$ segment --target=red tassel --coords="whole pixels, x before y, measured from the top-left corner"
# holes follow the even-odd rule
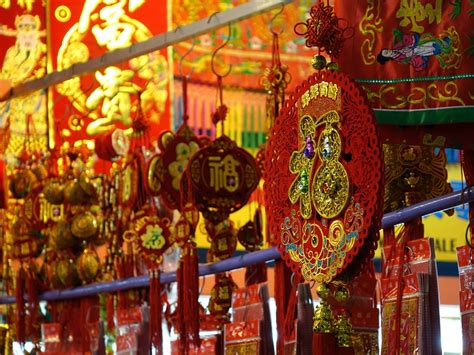
[[[277,343],[277,354],[280,355],[284,354],[285,328],[285,321],[287,306],[291,288],[291,276],[292,272],[286,265],[285,261],[281,260],[275,261],[275,285],[274,289],[276,306],[277,330],[278,334]]]
[[[297,299],[296,295],[297,285],[301,282],[301,277],[299,274],[295,274],[294,278],[294,282],[295,286],[291,285],[291,288],[288,300],[285,317],[285,339],[291,336],[295,329],[296,309],[296,303]]]
[[[187,353],[187,339],[185,323],[185,306],[184,283],[184,262],[185,261],[181,260],[177,272],[178,301],[177,314],[177,320],[176,324],[179,337],[179,353],[183,354]]]
[[[106,317],[107,327],[109,332],[113,332],[115,328],[114,316],[115,312],[114,303],[114,294],[109,294],[107,295],[106,304]]]
[[[37,281],[36,276],[31,269],[26,275],[27,276],[26,283],[26,289],[28,297],[28,302],[29,320],[26,324],[26,336],[35,342],[39,339],[38,317],[38,307],[39,301],[38,296]]]
[[[16,288],[15,292],[16,300],[16,339],[20,344],[24,344],[26,340],[25,326],[25,319],[26,315],[25,312],[24,295],[24,291],[25,283],[24,285],[25,277],[25,272],[22,265],[18,271],[16,282]]]
[[[201,343],[199,335],[199,291],[198,258],[196,249],[193,244],[189,244],[184,248],[186,249],[184,259],[184,269],[186,306],[187,306],[185,310],[187,333],[190,337],[194,346],[199,348]]]
[[[160,271],[157,269],[153,269],[149,271],[150,279],[150,291],[149,295],[150,301],[150,308],[149,331],[151,344],[154,346],[158,355],[162,355],[163,353],[162,342],[163,344],[162,331],[162,313],[163,311],[161,294],[162,288],[160,281]]]
[[[183,254],[177,274],[178,288],[178,309],[177,313],[178,317],[177,325],[180,336],[180,354],[187,354],[189,350],[190,343],[199,348],[201,341],[199,335],[200,326],[199,321],[200,314],[199,297],[198,259],[196,249],[193,243],[189,243],[183,247]]]

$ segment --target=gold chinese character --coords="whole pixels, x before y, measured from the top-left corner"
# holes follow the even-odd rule
[[[33,5],[35,0],[18,0],[17,3],[20,7],[25,8],[26,8],[26,11],[31,12],[32,10]],[[10,2],[9,0],[8,2]]]
[[[311,93],[311,98],[314,98],[318,97],[319,93],[319,86],[318,84],[314,84],[310,89]]]
[[[337,99],[338,87],[337,85],[333,83],[329,83],[328,94],[329,98],[336,100]]]
[[[232,157],[231,155],[227,155],[224,159],[220,160],[220,157],[209,157],[210,177],[210,187],[213,187],[216,192],[223,188],[230,192],[235,192],[239,185],[239,176],[235,167],[239,166],[239,162]]]
[[[112,66],[106,68],[103,75],[99,70],[95,74],[97,81],[102,85],[93,91],[86,101],[86,107],[89,109],[96,109],[102,101],[101,112],[103,116],[90,123],[86,130],[87,134],[91,136],[97,135],[111,130],[115,127],[115,123],[119,122],[128,128],[132,126],[131,109],[131,94],[136,94],[140,88],[130,81],[134,74],[132,70],[122,70],[117,67]]]
[[[418,24],[418,22],[421,22],[427,19],[429,24],[434,23],[435,19],[438,24],[441,22],[442,12],[442,0],[436,0],[434,8],[430,3],[424,5],[418,0],[401,0],[399,9],[396,14],[396,18],[403,18],[400,22],[400,26],[407,27],[410,23],[412,26],[411,31],[419,33],[424,33],[424,27]]]
[[[120,1],[104,1],[103,6],[98,12],[101,23],[93,25],[91,30],[99,45],[104,46],[109,50],[127,47],[131,45],[133,36],[137,30],[135,26],[125,21],[127,18],[125,8],[127,1],[122,0]],[[89,27],[92,16],[101,4],[102,0],[86,0],[81,15],[79,22],[79,32],[84,35]],[[131,0],[129,4],[129,10],[138,8],[142,5],[144,1],[133,1]]]
[[[0,7],[4,8],[5,9],[9,9],[11,5],[11,1],[9,0],[0,0]]]
[[[328,95],[328,82],[322,81],[319,86],[320,86],[320,96],[323,97],[327,97]]]

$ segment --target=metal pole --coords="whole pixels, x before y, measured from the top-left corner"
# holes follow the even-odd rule
[[[463,190],[422,202],[400,210],[385,214],[382,220],[382,226],[385,228],[417,218],[435,212],[444,210],[458,206],[469,202],[474,201],[474,187],[470,187]],[[148,287],[148,275],[141,276],[107,282],[91,284],[70,289],[48,291],[40,295],[40,299],[48,301],[53,300],[59,300],[84,297],[101,293],[112,292],[137,288]],[[249,253],[210,264],[201,264],[199,267],[199,275],[203,276],[215,274],[233,270],[264,262],[280,259],[280,254],[276,247]],[[176,281],[176,272],[169,272],[167,273],[162,273],[160,279],[162,283],[170,283]],[[0,297],[0,304],[11,304],[15,303],[15,297],[11,296]]]

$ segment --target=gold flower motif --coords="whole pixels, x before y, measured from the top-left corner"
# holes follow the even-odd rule
[[[175,190],[179,190],[180,186],[180,182],[181,176],[185,169],[189,160],[195,152],[196,153],[199,149],[199,145],[193,141],[188,144],[180,142],[176,146],[176,153],[177,159],[168,166],[168,170],[170,174],[173,178],[172,185]]]
[[[163,229],[158,225],[149,225],[146,227],[146,231],[141,237],[141,239],[145,248],[150,249],[160,250],[164,247],[166,242],[163,233]]]

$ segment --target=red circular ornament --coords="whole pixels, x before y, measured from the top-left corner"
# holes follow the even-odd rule
[[[114,161],[127,154],[130,146],[130,141],[128,137],[123,130],[119,129],[115,129],[114,131],[103,134],[99,136],[95,139],[95,152],[99,158],[108,161]]]
[[[199,150],[191,159],[189,163],[190,179],[196,207],[201,211],[207,215],[219,211],[220,215],[224,216],[237,210],[244,206],[252,193],[258,185],[260,176],[256,166],[254,158],[246,151],[236,145],[236,143],[226,136],[221,136],[206,147]]]
[[[380,222],[379,208],[382,177],[382,157],[380,143],[375,124],[375,118],[361,90],[347,75],[337,72],[325,71],[314,74],[300,85],[285,103],[280,115],[277,119],[267,146],[265,161],[265,191],[270,238],[278,243],[283,257],[294,271],[300,271],[306,280],[315,280],[319,282],[329,282],[343,271],[353,260],[362,246],[373,254],[376,247],[374,238],[369,238],[378,227]]]

